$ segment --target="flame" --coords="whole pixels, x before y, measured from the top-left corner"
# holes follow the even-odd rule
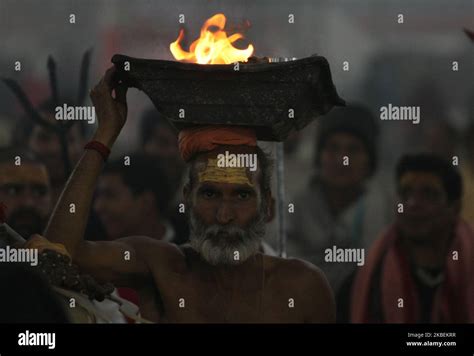
[[[228,64],[240,61],[246,62],[248,58],[252,55],[254,48],[251,44],[244,50],[235,48],[232,44],[239,39],[243,38],[243,35],[239,33],[233,34],[229,38],[224,30],[226,22],[226,17],[222,14],[216,14],[207,20],[201,28],[200,37],[191,44],[189,53],[183,49],[180,44],[184,36],[184,31],[181,29],[179,35],[176,41],[170,44],[170,50],[176,60],[202,64]],[[212,26],[218,27],[216,31],[212,32],[208,28]]]

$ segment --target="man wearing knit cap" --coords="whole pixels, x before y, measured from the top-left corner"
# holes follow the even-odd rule
[[[142,316],[155,322],[333,322],[335,318],[334,298],[327,282],[320,270],[308,263],[294,259],[288,260],[264,255],[258,252],[266,221],[272,218],[270,183],[270,162],[256,144],[255,134],[251,129],[231,127],[209,127],[191,128],[181,131],[179,139],[180,153],[189,166],[189,179],[183,191],[191,230],[190,245],[179,248],[171,244],[141,236],[127,237],[108,242],[84,242],[83,235],[95,185],[104,161],[126,121],[126,87],[115,81],[114,70],[110,68],[91,94],[99,122],[99,127],[73,173],[56,207],[45,234],[52,241],[64,244],[75,262],[99,280],[107,280],[119,286],[132,287],[139,291]],[[257,170],[252,170],[242,164],[249,155],[257,156]],[[75,203],[75,214],[70,213],[70,203]]]
[[[334,108],[318,122],[315,150],[315,174],[309,185],[295,198],[295,212],[289,220],[288,254],[311,262],[323,270],[336,296],[343,281],[356,267],[364,264],[365,250],[375,239],[380,231],[389,221],[393,209],[388,202],[387,194],[370,179],[374,175],[377,165],[376,142],[378,129],[375,117],[367,108],[358,105]]]

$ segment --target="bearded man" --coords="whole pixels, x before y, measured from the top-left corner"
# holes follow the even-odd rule
[[[46,238],[53,242],[64,244],[73,259],[82,269],[100,281],[107,281],[136,289],[140,296],[140,307],[142,316],[154,322],[236,322],[282,322],[333,322],[335,318],[335,305],[332,292],[322,272],[313,265],[297,259],[285,259],[264,255],[259,252],[260,241],[264,234],[266,221],[272,218],[269,160],[256,145],[255,133],[251,129],[230,127],[206,127],[183,130],[180,134],[180,153],[189,166],[189,180],[183,191],[191,230],[190,245],[182,247],[142,236],[125,237],[114,241],[84,241],[83,236],[95,186],[101,169],[108,154],[126,121],[126,86],[117,82],[114,69],[109,69],[91,94],[99,122],[98,128],[71,176],[58,202],[45,233]],[[219,155],[226,151],[232,154],[255,154],[258,158],[258,166],[255,171],[244,167],[221,167],[216,162]],[[70,213],[70,204],[75,204],[75,213]]]
[[[52,194],[49,174],[45,165],[30,151],[17,147],[0,149],[0,200],[7,208],[5,212],[5,221],[18,233],[26,238],[34,234],[42,233],[46,225],[50,213],[52,209]]]

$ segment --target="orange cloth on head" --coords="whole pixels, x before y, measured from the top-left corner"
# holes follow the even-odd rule
[[[204,126],[200,127],[187,128],[180,131],[178,139],[179,150],[184,161],[188,161],[197,153],[210,151],[216,148],[220,145],[238,145],[257,146],[257,141],[256,134],[254,129],[244,127],[228,126]]]

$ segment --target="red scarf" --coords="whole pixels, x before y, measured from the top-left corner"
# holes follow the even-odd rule
[[[365,264],[356,275],[352,290],[351,307],[351,322],[358,323],[375,322],[374,318],[370,315],[371,287],[374,281],[373,276],[377,268],[380,268],[381,308],[383,312],[383,321],[387,323],[415,323],[419,321],[420,309],[416,285],[411,274],[409,263],[398,242],[398,235],[393,225],[374,244],[369,253]],[[459,323],[474,322],[474,233],[467,223],[461,220],[456,224],[455,235],[450,245],[444,271],[444,279],[435,292],[431,317],[431,321],[437,323]],[[403,308],[398,308],[399,298],[403,298]],[[453,251],[457,251],[458,259],[453,260]]]

